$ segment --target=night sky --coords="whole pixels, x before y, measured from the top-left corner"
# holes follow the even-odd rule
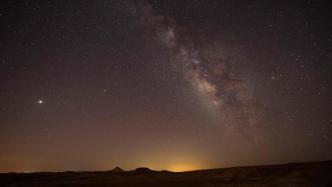
[[[63,1],[44,0],[15,1],[3,0],[0,6],[0,172],[16,171],[21,172],[83,170],[107,170],[117,166],[128,170],[143,166],[158,170],[166,169],[176,171],[247,165],[254,165],[323,160],[332,159],[332,29],[331,24],[332,8],[327,2],[311,0],[295,1],[170,0],[158,1],[103,0],[87,1],[83,0]]]

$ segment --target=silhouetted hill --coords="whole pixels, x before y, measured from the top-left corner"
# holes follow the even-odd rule
[[[134,173],[139,174],[150,174],[155,172],[157,172],[149,169],[150,168],[144,167],[138,167],[140,168],[135,168],[137,169],[133,170]]]
[[[111,172],[116,173],[123,172],[123,170],[119,167],[118,166],[116,167],[111,170]]]
[[[101,186],[122,187],[180,187],[212,187],[225,186],[229,187],[234,186],[320,186],[332,186],[332,161],[325,161],[323,162],[297,163],[280,165],[257,166],[237,167],[221,169],[214,169],[185,172],[154,171],[147,168],[140,168],[130,171],[122,171],[122,169],[117,167],[112,169],[117,172],[54,172],[28,173],[6,173],[0,174],[0,187],[10,186],[29,187],[57,187],[62,186],[66,187],[81,186],[92,186],[97,187]]]

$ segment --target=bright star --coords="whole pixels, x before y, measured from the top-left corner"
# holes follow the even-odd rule
[[[38,100],[37,103],[39,104],[43,104],[43,100]]]

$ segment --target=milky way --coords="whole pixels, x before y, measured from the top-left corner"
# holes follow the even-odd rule
[[[219,119],[218,125],[224,127],[223,131],[228,127],[240,133],[241,136],[251,136],[246,140],[256,142],[256,137],[252,131],[255,126],[256,121],[262,117],[258,114],[257,110],[261,110],[258,106],[257,100],[253,96],[249,83],[248,77],[241,75],[241,70],[234,70],[234,61],[239,60],[232,53],[226,50],[216,42],[205,44],[202,48],[201,44],[211,41],[196,41],[195,45],[190,33],[176,23],[176,20],[155,13],[155,10],[148,2],[138,7],[143,24],[154,31],[157,39],[166,49],[170,51],[170,59],[174,64],[174,68],[178,69],[178,73],[182,74],[185,81],[189,82],[192,88],[196,91],[197,98],[214,111]]]

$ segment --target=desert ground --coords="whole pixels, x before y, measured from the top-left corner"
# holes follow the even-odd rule
[[[70,187],[74,186],[95,187],[182,187],[216,187],[223,186],[228,187],[235,186],[239,187],[246,186],[332,186],[332,161],[324,161],[322,162],[294,163],[279,165],[255,166],[237,167],[181,172],[157,171],[151,170],[147,168],[139,168],[129,171],[124,171],[118,167],[108,171],[95,171],[75,172],[71,171],[63,172],[50,172],[28,173],[0,173],[0,187],[14,186],[27,187]]]

